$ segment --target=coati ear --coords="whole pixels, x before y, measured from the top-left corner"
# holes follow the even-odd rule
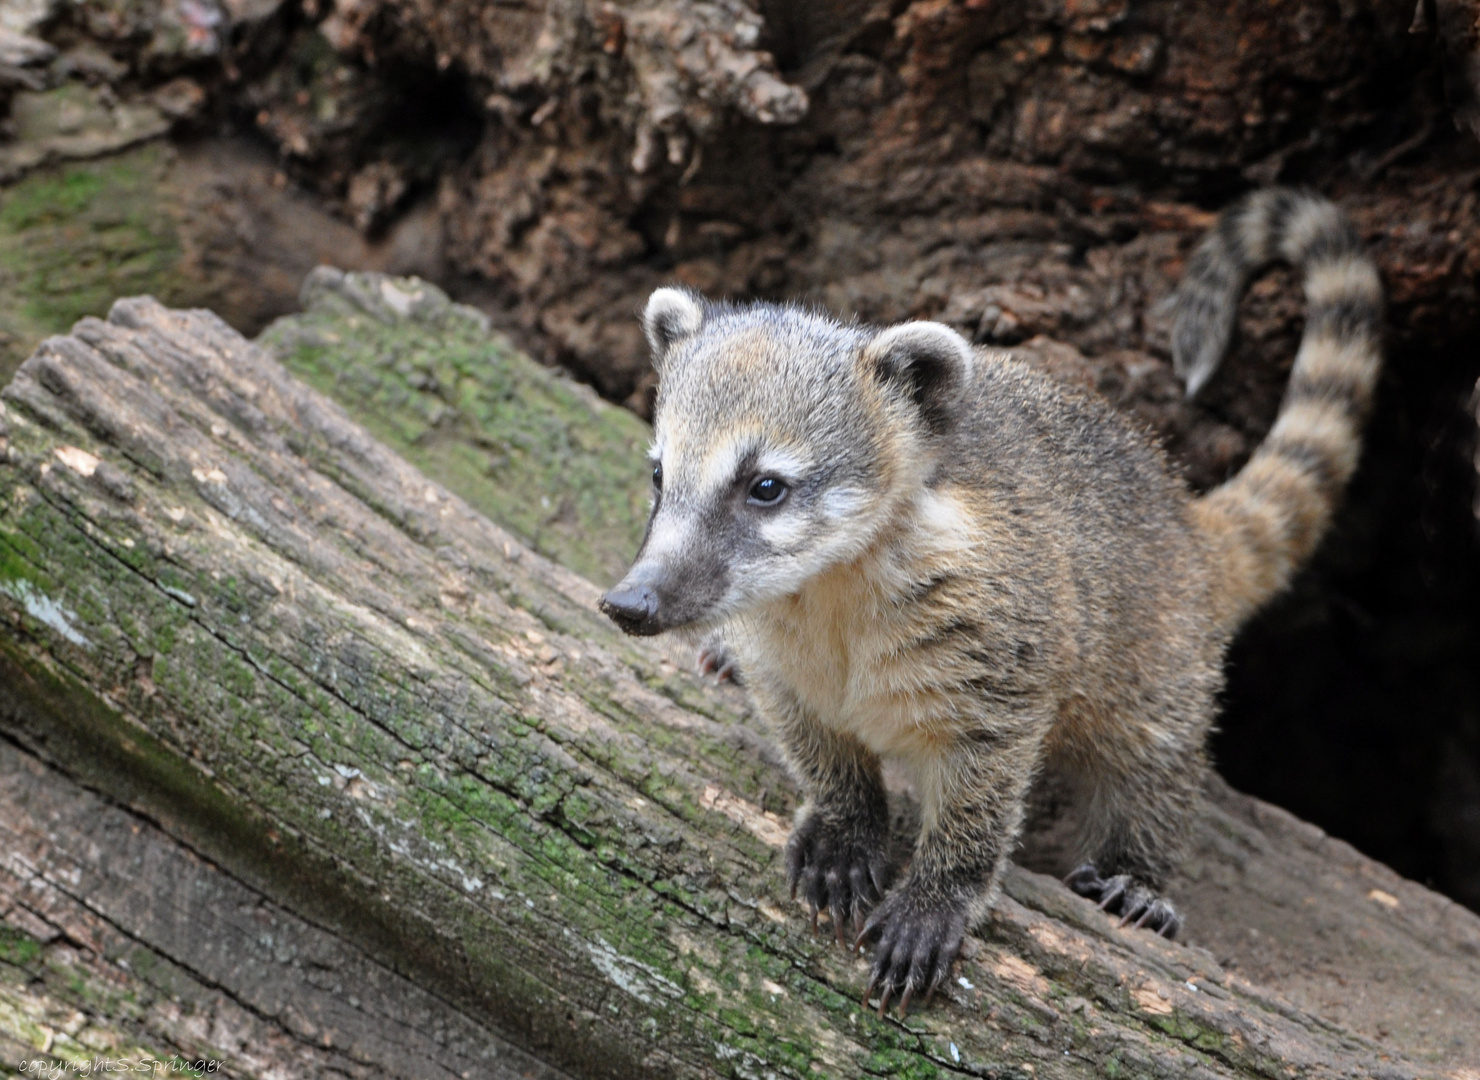
[[[681,289],[667,287],[654,290],[646,304],[642,317],[643,330],[653,352],[655,362],[659,362],[670,347],[678,341],[697,333],[703,321],[703,310],[693,295]]]
[[[918,407],[931,431],[940,432],[950,425],[965,390],[971,383],[974,364],[972,348],[958,333],[941,323],[918,321],[900,324],[881,331],[863,350],[863,359],[882,381],[900,387]]]

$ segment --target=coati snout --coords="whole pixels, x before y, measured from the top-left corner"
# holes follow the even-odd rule
[[[687,553],[680,550],[662,555],[640,556],[624,578],[601,598],[600,607],[625,633],[636,636],[651,636],[704,622],[725,592],[727,573],[714,560],[704,558],[702,552]]]
[[[659,617],[659,603],[657,590],[647,574],[635,580],[630,573],[625,579],[601,598],[599,607],[626,633],[636,636],[653,636],[666,629]]]
[[[624,578],[600,599],[600,609],[628,635],[650,636],[707,622],[726,593],[729,579],[725,529],[709,529],[693,514],[674,512],[663,506],[662,491],[656,488],[654,509],[639,554]]]

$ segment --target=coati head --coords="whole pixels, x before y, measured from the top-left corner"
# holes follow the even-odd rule
[[[931,441],[948,430],[972,380],[972,351],[961,337],[942,324],[912,321],[883,330],[841,322],[795,306],[715,304],[679,289],[663,288],[651,295],[642,319],[659,375],[652,463],[653,506],[645,537],[631,570],[601,601],[602,609],[628,633],[646,635],[679,628],[705,629],[755,605],[799,591],[813,575],[862,553],[904,496],[927,481],[934,457]]]

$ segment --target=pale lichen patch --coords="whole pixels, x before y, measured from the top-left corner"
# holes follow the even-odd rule
[[[59,602],[37,590],[31,582],[23,579],[0,582],[0,592],[23,605],[28,615],[49,627],[74,645],[89,647],[92,643],[72,625],[76,616]]]
[[[703,808],[716,810],[743,827],[765,843],[778,848],[784,846],[790,830],[782,818],[714,784],[708,784],[700,796],[700,804]]]
[[[603,938],[598,937],[595,942],[584,942],[585,948],[596,967],[614,984],[646,1005],[656,1004],[656,994],[676,999],[683,996],[683,990],[652,966],[620,953]]]
[[[99,458],[92,454],[79,448],[70,446],[56,447],[54,453],[57,458],[75,472],[85,478],[92,477],[101,463]]]

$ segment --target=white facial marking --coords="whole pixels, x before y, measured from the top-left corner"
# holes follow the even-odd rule
[[[773,547],[783,551],[790,550],[805,539],[809,531],[808,522],[803,516],[786,513],[779,507],[774,515],[769,515],[760,524],[758,530],[765,541]]]
[[[644,553],[644,558],[661,558],[679,553],[689,544],[697,523],[695,515],[680,512],[665,504],[653,522]]]
[[[708,454],[702,462],[699,484],[700,493],[708,494],[727,488],[732,483],[741,460],[753,444],[753,438],[748,433],[735,436]]]
[[[761,453],[756,466],[757,476],[774,476],[794,481],[804,476],[811,469],[811,463],[794,452],[780,448],[768,448]]]

